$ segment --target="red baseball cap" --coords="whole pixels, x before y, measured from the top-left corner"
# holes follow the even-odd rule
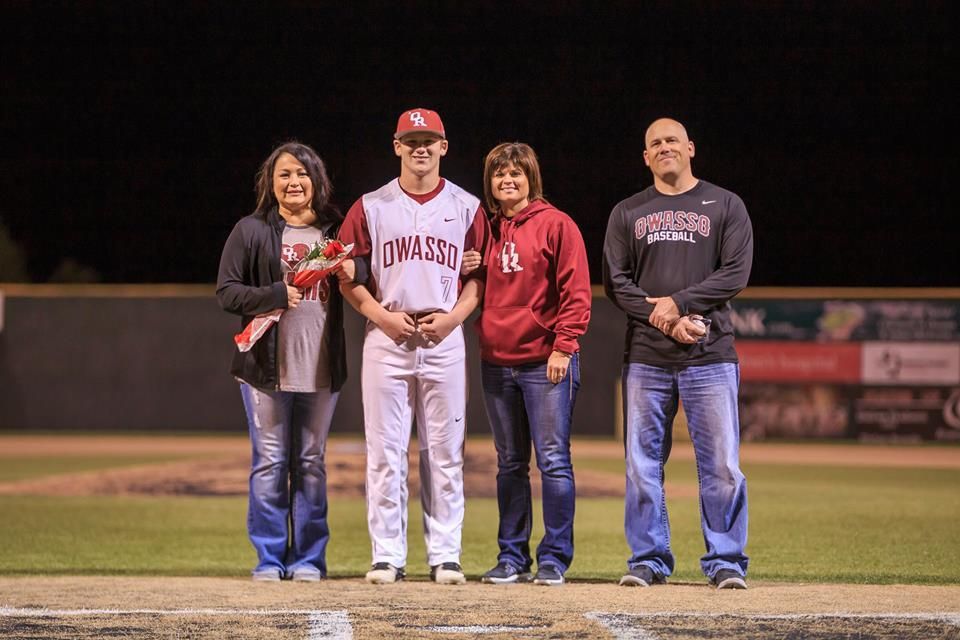
[[[445,139],[445,134],[444,127],[439,115],[434,111],[423,108],[415,108],[404,112],[398,119],[397,128],[394,135],[395,139],[399,139],[410,133],[434,133]]]

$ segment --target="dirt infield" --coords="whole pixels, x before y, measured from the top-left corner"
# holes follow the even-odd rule
[[[186,578],[26,577],[0,579],[0,637],[82,638],[112,635],[120,637],[287,638],[340,637],[371,638],[443,637],[540,638],[838,638],[960,638],[960,587],[809,585],[752,583],[750,590],[718,592],[704,585],[672,584],[647,589],[625,588],[609,583],[572,583],[557,589],[527,585],[494,586],[471,583],[461,587],[443,587],[419,580],[388,586],[371,586],[358,579],[329,580],[316,584],[283,583],[261,584],[242,579]],[[340,612],[340,624],[347,621],[351,635],[330,633],[311,635],[311,614]]]

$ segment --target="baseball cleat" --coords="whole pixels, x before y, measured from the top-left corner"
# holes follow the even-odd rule
[[[466,580],[460,564],[453,562],[447,562],[431,567],[430,575],[431,579],[438,584],[453,585],[465,584]]]
[[[403,568],[397,568],[385,562],[378,562],[373,565],[370,571],[366,572],[365,581],[371,584],[391,584],[403,580],[405,576],[405,572]]]
[[[649,587],[656,584],[662,584],[666,582],[665,578],[654,573],[652,569],[645,565],[641,565],[631,569],[619,581],[619,586],[642,587]]]
[[[711,583],[718,589],[747,589],[747,585],[743,576],[734,570],[728,569],[721,569],[710,579]]]
[[[500,561],[498,565],[487,572],[481,578],[481,582],[491,584],[508,584],[520,582],[528,582],[533,578],[529,572],[522,572],[514,566],[506,562]]]

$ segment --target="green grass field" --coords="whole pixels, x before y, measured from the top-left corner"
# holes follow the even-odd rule
[[[818,466],[806,464],[744,464],[749,486],[751,579],[794,582],[960,584],[960,546],[956,538],[960,515],[960,469],[937,469]],[[0,574],[90,574],[243,576],[255,562],[245,534],[245,497],[71,497],[0,495]],[[569,579],[614,580],[622,574],[628,553],[622,532],[623,506],[619,498],[578,499],[576,526],[577,555],[568,575]],[[370,556],[363,499],[333,498],[330,506],[331,541],[327,556],[331,576],[360,576],[368,567]],[[0,481],[178,459],[174,456],[141,456],[136,459],[101,455],[4,458]],[[669,504],[677,566],[673,581],[703,581],[697,560],[703,551],[696,497],[670,497]],[[466,573],[477,576],[496,562],[496,502],[492,499],[471,499],[467,502],[463,562]],[[426,574],[420,516],[414,496],[410,518],[408,572],[415,576]],[[674,460],[667,465],[667,481],[674,486],[696,486],[694,463]],[[575,467],[623,475],[623,462],[575,457]]]

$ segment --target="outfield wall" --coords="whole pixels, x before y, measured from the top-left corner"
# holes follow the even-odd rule
[[[211,286],[45,286],[1,285],[3,315],[0,327],[0,429],[31,430],[112,430],[245,431],[246,427],[238,386],[228,372],[234,346],[231,336],[240,330],[239,318],[220,311]],[[612,434],[615,417],[614,396],[622,348],[624,322],[610,302],[598,297],[594,302],[595,319],[583,344],[583,387],[577,404],[576,431],[581,434]],[[349,377],[337,408],[333,429],[340,432],[362,432],[362,415],[359,382],[363,322],[360,316],[348,308],[346,320]],[[468,430],[473,433],[488,433],[479,374],[479,354],[471,320],[466,327],[469,381]]]
[[[106,285],[90,286],[0,285],[0,430],[112,430],[244,431],[246,427],[237,386],[227,372],[240,319],[220,311],[210,285]],[[746,290],[735,301],[734,321],[742,363],[742,432],[747,440],[782,437],[960,439],[960,289],[753,289]],[[590,328],[582,343],[582,385],[575,414],[575,434],[612,435],[618,432],[617,388],[623,350],[624,318],[596,287]],[[359,377],[363,322],[352,309],[347,312],[348,365],[350,374],[335,416],[335,432],[362,431]],[[478,368],[478,350],[471,320],[466,327],[469,385],[468,429],[473,433],[487,433]]]

